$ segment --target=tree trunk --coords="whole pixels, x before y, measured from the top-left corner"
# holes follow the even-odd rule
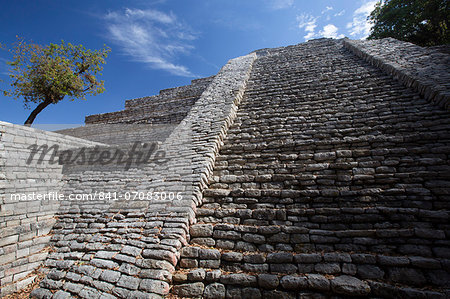
[[[50,104],[52,103],[52,101],[46,99],[45,101],[41,103],[33,110],[24,124],[26,126],[31,126],[37,115],[45,108]]]

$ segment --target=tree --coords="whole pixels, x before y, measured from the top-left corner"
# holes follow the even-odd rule
[[[81,45],[73,45],[63,41],[59,44],[52,44],[45,46],[29,43],[20,37],[10,50],[13,55],[13,61],[7,62],[10,67],[10,77],[12,81],[10,90],[3,90],[4,95],[17,99],[22,97],[26,108],[32,103],[38,104],[25,121],[25,125],[30,126],[40,112],[50,104],[55,104],[67,97],[72,101],[78,98],[85,100],[87,95],[96,95],[104,92],[104,81],[97,80],[96,75],[101,75],[102,65],[106,63],[105,59],[111,50],[105,46],[100,50],[92,50],[86,49]]]
[[[374,9],[368,18],[374,23],[368,39],[379,39],[387,37],[392,37],[397,39],[414,43],[423,46],[430,46],[441,45],[450,43],[450,32],[449,28],[450,12],[450,1],[446,0],[387,0],[383,1],[379,1]]]

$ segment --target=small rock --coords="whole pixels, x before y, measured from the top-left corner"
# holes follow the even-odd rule
[[[370,286],[365,282],[353,277],[345,275],[343,275],[331,280],[331,287],[333,292],[340,294],[352,296],[364,296],[370,293]]]
[[[38,288],[34,290],[30,293],[30,298],[45,299],[50,299],[53,295],[53,293],[46,289],[40,288]]]
[[[213,271],[208,271],[206,274],[206,281],[210,282],[214,282],[219,281],[220,278],[222,273],[220,270],[211,270]]]
[[[255,288],[246,288],[242,289],[241,297],[237,297],[237,298],[260,299],[262,298],[261,292],[259,289]]]
[[[357,274],[360,278],[365,279],[382,279],[384,276],[384,271],[382,271],[379,267],[372,265],[358,265],[357,268]]]
[[[113,283],[117,282],[120,279],[121,273],[116,271],[110,270],[106,270],[100,275],[100,279],[109,282]]]
[[[205,249],[203,248],[199,250],[199,258],[203,259],[214,260],[220,260],[221,255],[219,250],[215,249]]]
[[[236,252],[224,252],[226,253],[222,253],[222,260],[227,261],[234,262],[238,262],[242,261],[242,260],[244,256],[242,253]]]
[[[305,289],[307,286],[307,278],[303,276],[295,276],[287,275],[283,277],[282,277],[280,281],[280,283],[284,289],[289,290],[296,290]]]
[[[193,282],[197,281],[201,281],[205,279],[206,275],[206,271],[203,269],[197,269],[190,271],[187,275],[188,282],[189,281],[193,281]]]
[[[67,292],[59,290],[60,291],[58,291],[53,295],[52,299],[67,299],[72,298],[71,294]]]
[[[415,286],[421,286],[425,284],[426,283],[426,279],[420,270],[415,269],[411,268],[390,268],[389,271],[388,279],[394,282],[412,285]]]
[[[177,285],[173,286],[173,293],[179,296],[180,297],[189,297],[187,298],[194,297],[198,297],[202,296],[205,288],[203,283],[201,282],[194,282],[196,283],[192,283]]]
[[[330,284],[329,280],[325,277],[319,274],[309,274],[307,277],[308,284],[312,289],[322,291],[328,291],[330,288]]]
[[[231,285],[250,286],[256,286],[257,284],[257,278],[254,276],[246,274],[238,273],[240,274],[232,274],[222,275],[220,280],[223,284],[227,285]]]
[[[262,288],[270,290],[275,289],[276,289],[279,284],[279,281],[277,275],[265,274],[261,274],[259,275],[258,276],[258,285]]]
[[[181,255],[181,257],[196,258],[198,257],[199,247],[195,247],[191,246],[192,247],[184,247],[182,248],[180,253]]]
[[[132,290],[136,290],[138,288],[140,281],[140,279],[135,277],[124,275],[123,274],[117,283],[117,286],[127,288]]]
[[[200,260],[199,263],[199,267],[206,268],[216,269],[220,267],[220,260]]]
[[[267,262],[270,263],[291,263],[293,260],[293,255],[290,253],[284,252],[281,252],[277,253],[271,253],[267,255]]]
[[[192,225],[190,228],[190,233],[192,237],[209,237],[213,235],[213,228],[212,224],[195,224],[197,225]]]
[[[315,265],[315,271],[319,273],[328,274],[333,274],[340,273],[341,271],[341,269],[338,263],[320,263]]]
[[[262,254],[250,254],[248,255],[244,255],[244,262],[248,263],[257,264],[265,263],[266,259],[264,255]]]
[[[139,287],[140,290],[143,290],[147,292],[154,293],[162,295],[165,295],[169,293],[169,291],[170,287],[168,283],[163,281],[150,279],[143,279],[140,284]]]
[[[213,283],[206,286],[206,287],[203,294],[203,298],[208,299],[221,299],[225,298],[226,293],[226,289],[224,285],[220,283]]]

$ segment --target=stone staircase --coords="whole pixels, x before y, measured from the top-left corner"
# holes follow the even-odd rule
[[[396,298],[445,298],[448,294],[450,257],[448,247],[449,220],[450,167],[448,163],[450,113],[428,103],[415,93],[355,56],[343,47],[341,41],[317,40],[300,45],[256,52],[260,56],[254,63],[243,101],[216,160],[213,175],[203,195],[203,203],[197,210],[197,223],[190,227],[190,245],[181,249],[181,259],[175,274],[172,293],[180,297],[233,298],[317,298],[357,296]]]

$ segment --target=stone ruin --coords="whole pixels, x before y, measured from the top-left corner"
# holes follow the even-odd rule
[[[32,298],[221,298],[450,298],[450,272],[450,56],[441,48],[424,48],[392,39],[369,41],[321,39],[287,47],[260,50],[229,61],[215,76],[191,81],[191,85],[162,90],[159,95],[126,101],[125,110],[86,117],[86,126],[53,133],[0,122],[0,189],[0,273],[2,297],[22,289],[39,277],[45,276],[31,294]],[[126,148],[132,143],[149,141],[165,154],[165,163],[150,162],[125,168],[118,163],[73,165],[53,162],[51,157],[26,163],[32,144],[54,146],[73,151]],[[182,198],[133,200],[27,200],[12,199],[11,194],[44,194],[50,192],[65,194],[156,192],[182,194]]]

